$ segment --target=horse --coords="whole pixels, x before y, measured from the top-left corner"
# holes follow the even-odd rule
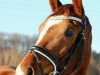
[[[87,75],[87,71],[90,60],[91,54],[92,32],[91,34],[92,28],[88,18],[85,14],[84,8],[82,4],[82,0],[72,0],[72,4],[67,4],[63,5],[59,0],[49,0],[50,5],[53,13],[47,17],[45,21],[40,25],[38,29],[39,33],[39,37],[35,45],[30,50],[19,65],[18,66],[16,70],[16,75]]]
[[[88,18],[85,14],[85,12],[82,4],[82,0],[72,0],[72,3],[74,4],[67,4],[63,5],[59,0],[49,0],[50,5],[53,13],[47,17],[47,19],[40,25],[38,30],[39,32],[39,37],[35,45],[35,46],[32,47],[22,61],[18,66],[16,69],[15,74],[18,75],[87,75],[87,71],[90,60],[91,54],[92,32],[91,34],[92,28]]]
[[[90,60],[91,54],[92,32],[91,34],[92,28],[88,18],[85,14],[84,8],[82,4],[82,0],[72,0],[72,3],[74,4],[67,4],[63,5],[59,0],[49,0],[50,5],[53,13],[49,16],[47,18],[39,27],[38,32],[39,30],[39,37],[35,45],[30,50],[19,65],[18,66],[16,70],[16,75],[54,75],[87,75],[87,71]]]
[[[15,73],[16,67],[8,66],[0,66],[0,75],[15,75]]]

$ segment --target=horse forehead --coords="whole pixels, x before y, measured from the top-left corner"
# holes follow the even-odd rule
[[[66,16],[61,15],[59,16],[53,16],[49,17],[45,23],[44,29],[43,27],[41,34],[40,32],[40,34],[39,38],[36,44],[37,44],[41,41],[43,37],[46,33],[48,30],[48,29],[57,24],[63,21],[65,19],[62,19]]]
[[[63,19],[60,19],[64,17],[63,15],[59,16],[52,16],[49,18],[48,19],[45,24],[45,27],[42,29],[47,30],[48,30],[48,29],[56,24],[57,24],[63,21]]]

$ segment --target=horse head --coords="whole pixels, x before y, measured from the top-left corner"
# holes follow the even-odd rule
[[[40,35],[34,47],[36,47],[33,49],[32,47],[32,49],[26,56],[17,68],[16,73],[16,75],[47,75],[52,74],[56,75],[58,72],[58,75],[68,75],[72,74],[79,75],[86,75],[86,73],[88,66],[91,54],[91,27],[88,19],[85,14],[84,9],[82,4],[82,0],[72,0],[72,4],[61,5],[63,4],[58,0],[49,0],[50,5],[53,12],[53,14],[52,14],[46,18],[46,20],[40,25],[38,29]],[[84,49],[83,50],[83,46],[84,44]],[[83,44],[83,41],[84,42],[86,43]],[[63,71],[61,70],[64,69]],[[43,70],[42,72],[40,71]]]

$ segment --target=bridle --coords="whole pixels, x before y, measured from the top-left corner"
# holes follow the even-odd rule
[[[78,63],[74,66],[74,68],[70,74],[72,74],[77,68],[81,63],[82,65],[82,61],[84,56],[83,57],[84,53],[84,49],[85,39],[85,35],[86,21],[86,17],[85,15],[82,21],[80,18],[69,16],[70,17],[66,17],[62,19],[67,19],[74,20],[80,22],[82,30],[82,31],[78,36],[75,42],[70,49],[68,53],[67,51],[67,53],[61,60],[57,60],[55,56],[54,56],[44,48],[36,45],[31,48],[30,50],[34,52],[36,59],[40,69],[40,73],[41,71],[40,75],[44,75],[41,62],[39,59],[38,54],[40,54],[48,59],[53,65],[55,70],[54,71],[52,74],[55,75],[60,75],[66,70],[72,56],[76,53],[76,49],[80,43],[81,42],[82,42],[82,46],[80,59]],[[60,61],[65,59],[68,61],[63,65],[65,66],[61,69],[59,66]]]
[[[76,49],[81,42],[82,44],[81,55],[78,62],[77,63],[74,67],[75,68],[71,71],[70,75],[78,68],[78,65],[79,67],[82,63],[82,61],[84,57],[84,51],[85,39],[85,35],[86,21],[86,17],[85,15],[82,21],[80,18],[69,16],[70,17],[65,17],[62,19],[67,19],[74,20],[80,22],[82,30],[81,34],[80,32],[76,40],[70,49],[64,57],[63,57],[59,60],[44,48],[36,45],[31,48],[30,50],[33,52],[34,52],[36,59],[40,69],[40,75],[44,75],[42,67],[42,64],[40,60],[39,59],[38,54],[39,54],[45,57],[46,58],[53,64],[54,68],[54,72],[51,73],[54,75],[60,75],[67,69],[68,65],[70,62],[72,56],[76,53]],[[67,60],[67,62],[65,63],[63,68],[60,68],[59,63],[63,60]],[[60,17],[59,19],[61,19]]]

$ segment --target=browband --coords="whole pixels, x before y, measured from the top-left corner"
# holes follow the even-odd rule
[[[66,19],[70,20],[74,20],[77,21],[81,23],[82,21],[80,18],[71,16],[65,16],[61,15],[63,16],[56,16],[55,18],[55,16],[48,18],[51,20],[68,20]]]
[[[79,24],[80,22],[82,27],[85,31],[86,20],[86,16],[84,16],[83,20],[77,17],[71,16],[65,16],[61,15],[63,16],[56,16],[55,18],[55,16],[48,18],[51,20],[74,20],[79,22]]]

